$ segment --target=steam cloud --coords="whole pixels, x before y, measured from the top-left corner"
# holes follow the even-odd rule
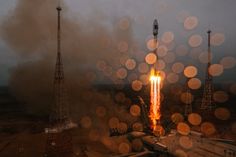
[[[58,4],[56,0],[45,1],[37,0],[34,1],[28,0],[19,1],[13,13],[4,19],[6,20],[2,24],[1,36],[6,42],[22,59],[12,72],[10,82],[11,89],[18,99],[25,103],[29,112],[36,114],[47,114],[52,103],[52,88],[56,54],[56,35],[57,13],[55,7]],[[72,18],[65,17],[67,14],[67,8],[63,4],[62,19],[62,52],[69,98],[72,108],[78,108],[75,115],[79,116],[94,105],[99,94],[95,94],[91,100],[87,101],[84,93],[88,92],[97,93],[91,90],[91,83],[86,76],[87,72],[95,70],[96,62],[100,59],[105,60],[109,65],[116,66],[119,64],[119,56],[120,54],[117,49],[117,41],[125,41],[129,43],[132,42],[131,29],[122,32],[116,27],[110,29],[104,26],[103,21],[100,15],[95,14],[89,17],[85,20],[80,17]]]

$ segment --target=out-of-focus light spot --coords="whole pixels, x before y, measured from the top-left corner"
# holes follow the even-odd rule
[[[123,142],[119,144],[119,146],[118,150],[120,154],[126,154],[130,152],[131,150],[131,148],[129,144],[125,142]]]
[[[183,94],[182,92],[180,98],[183,103],[187,104],[191,103],[194,99],[194,97],[191,93],[187,92],[183,92]]]
[[[157,58],[156,54],[152,53],[150,53],[146,55],[145,60],[147,64],[154,64],[156,62]]]
[[[132,127],[133,131],[141,131],[139,132],[143,131],[143,127],[142,123],[137,122],[133,124]]]
[[[174,113],[173,115],[172,113],[171,119],[173,123],[177,124],[181,122],[183,122],[184,118],[182,114],[178,113]]]
[[[99,117],[104,117],[106,114],[106,108],[103,106],[100,106],[96,107],[96,115]]]
[[[235,67],[236,63],[236,59],[233,57],[227,56],[229,57],[225,57],[221,59],[220,63],[224,68],[225,69],[229,69]]]
[[[191,78],[188,82],[188,86],[190,89],[194,89],[195,90],[200,88],[201,86],[201,80],[197,78]]]
[[[190,37],[188,42],[191,47],[197,47],[201,45],[202,44],[202,40],[203,40],[201,36],[199,35],[195,35],[197,34],[193,35]]]
[[[183,122],[179,122],[181,123],[178,123],[177,128],[178,133],[180,133],[182,135],[188,135],[190,133],[190,129],[189,125]]]
[[[161,40],[165,43],[169,43],[173,41],[174,39],[174,34],[171,32],[166,32],[162,35]]]
[[[179,45],[176,49],[176,54],[179,56],[186,56],[188,54],[188,50],[187,46],[183,45]]]
[[[228,101],[229,97],[227,93],[224,91],[217,91],[213,93],[213,97],[214,101],[221,103],[223,103],[227,101]]]
[[[236,95],[236,83],[235,83],[231,85],[230,88],[230,92],[235,95]]]
[[[174,53],[172,52],[168,52],[167,54],[163,59],[166,63],[170,63],[174,62],[176,57]]]
[[[225,39],[225,35],[222,33],[216,33],[212,35],[211,40],[211,44],[215,46],[219,46],[224,43]]]
[[[157,136],[164,136],[165,135],[165,131],[163,127],[161,125],[157,125],[156,127],[155,125],[155,130],[153,132],[154,135]]]
[[[129,70],[133,70],[136,66],[136,61],[133,59],[128,59],[125,64],[126,68]]]
[[[229,110],[226,108],[221,107],[214,110],[216,111],[214,113],[216,117],[217,118],[221,120],[228,120],[229,119],[231,114]]]
[[[213,64],[209,67],[208,71],[209,69],[209,74],[213,76],[220,76],[223,72],[224,70],[222,65],[218,64]]]
[[[129,74],[129,75],[127,79],[129,82],[130,83],[131,83],[136,80],[138,80],[138,75],[136,73],[133,73]]]
[[[87,128],[86,129],[91,127],[92,123],[92,121],[90,117],[89,116],[85,116],[81,118],[80,123],[83,128]]]
[[[126,123],[122,122],[121,121],[118,125],[118,132],[121,134],[126,133],[128,128],[128,125]]]
[[[93,130],[90,130],[89,135],[89,139],[92,141],[98,141],[100,137],[99,131],[95,129],[91,129]]]
[[[139,106],[137,105],[132,105],[130,108],[130,113],[131,115],[136,117],[139,116],[140,116],[141,110]]]
[[[127,42],[123,41],[122,41],[118,43],[118,50],[123,53],[128,51],[129,47]]]
[[[163,71],[159,71],[159,74],[161,77],[163,81],[166,77],[166,73]]]
[[[145,74],[143,76],[142,74],[139,78],[143,85],[148,85],[149,83],[149,76]]]
[[[187,66],[184,70],[184,75],[189,78],[195,77],[197,75],[198,71],[196,67],[194,66]]]
[[[158,70],[163,70],[164,69],[166,65],[164,61],[160,59],[158,60],[157,61],[155,65],[155,68]]]
[[[197,27],[198,23],[198,18],[194,16],[190,16],[186,18],[184,22],[184,28],[187,30],[191,30]]]
[[[119,123],[119,119],[116,117],[112,117],[111,119],[110,117],[108,124],[110,128],[118,128]]]
[[[188,119],[189,123],[195,126],[200,125],[202,121],[202,117],[198,114],[196,113],[192,113],[188,115]]]
[[[141,139],[135,138],[137,139],[132,140],[132,149],[137,152],[141,151],[143,148],[143,141],[142,143]]]
[[[149,67],[147,63],[140,63],[138,66],[138,71],[141,73],[147,73],[149,71]]]
[[[175,156],[178,157],[188,157],[188,155],[184,150],[178,149],[176,150],[175,151]]]
[[[179,78],[179,76],[175,73],[169,73],[167,76],[167,81],[170,83],[174,83],[178,82]]]
[[[155,48],[156,50],[159,44],[155,39],[149,39],[147,42],[147,48],[151,51],[155,50]]]
[[[208,63],[208,52],[201,52],[198,58],[200,59],[198,60],[202,63]],[[213,58],[213,55],[214,54],[210,53],[210,62]]]
[[[213,135],[216,131],[215,127],[212,123],[208,122],[205,122],[201,124],[201,132],[207,136]]]
[[[98,70],[103,71],[104,70],[106,66],[106,62],[101,60],[97,62],[96,66]]]
[[[121,30],[125,30],[129,29],[130,23],[129,19],[127,18],[121,18],[118,25]]]
[[[157,52],[158,57],[163,57],[167,54],[168,50],[166,46],[164,45],[162,45],[158,47]]]
[[[142,88],[142,82],[138,80],[136,80],[132,82],[132,89],[135,91],[140,91]]]
[[[191,149],[193,147],[193,143],[192,139],[188,136],[182,136],[179,138],[179,142],[180,146],[181,146],[185,149]]]
[[[117,78],[121,79],[125,79],[127,76],[127,70],[125,68],[122,68],[118,69],[116,73],[117,77]]]
[[[176,62],[178,63],[174,63],[172,66],[172,71],[175,73],[179,73],[183,72],[184,68],[184,64],[180,62]]]

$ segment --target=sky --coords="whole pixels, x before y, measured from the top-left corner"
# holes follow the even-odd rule
[[[66,17],[75,20],[79,17],[88,20],[94,14],[101,15],[103,25],[109,30],[113,26],[114,20],[124,17],[129,17],[132,22],[132,32],[133,38],[141,44],[145,45],[146,40],[152,33],[152,25],[153,19],[157,18],[160,26],[160,32],[159,30],[160,37],[167,31],[173,32],[176,44],[183,44],[187,45],[188,39],[192,34],[199,34],[204,39],[200,47],[206,48],[206,32],[209,28],[215,33],[220,33],[224,35],[225,41],[219,46],[214,46],[213,51],[214,55],[213,62],[219,62],[220,58],[227,56],[231,56],[236,57],[235,51],[236,47],[235,40],[236,42],[236,20],[235,22],[236,13],[235,8],[236,4],[236,0],[144,0],[91,0],[64,0],[64,5],[68,5]],[[10,48],[0,35],[0,85],[8,85],[8,80],[11,74],[11,69],[15,67],[22,59],[14,50]],[[13,12],[18,0],[0,0],[0,23],[10,14]],[[186,16],[195,16],[198,20],[198,24],[195,29],[186,31],[184,28],[183,19]],[[232,73],[234,70],[225,73],[225,77],[232,80],[236,79],[236,76],[232,77]]]

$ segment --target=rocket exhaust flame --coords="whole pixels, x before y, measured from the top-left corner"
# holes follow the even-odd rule
[[[151,86],[150,93],[150,110],[149,115],[151,123],[151,127],[153,131],[155,131],[157,126],[159,123],[161,115],[160,109],[161,101],[160,88],[161,90],[161,76],[153,70],[152,71],[150,77]]]

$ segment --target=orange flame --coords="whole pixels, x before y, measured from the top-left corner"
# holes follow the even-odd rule
[[[155,131],[159,121],[160,121],[161,113],[160,111],[161,99],[160,91],[161,87],[161,76],[158,74],[156,74],[155,70],[152,70],[151,72],[150,79],[151,83],[150,96],[150,111],[149,115],[151,122],[151,128]]]

